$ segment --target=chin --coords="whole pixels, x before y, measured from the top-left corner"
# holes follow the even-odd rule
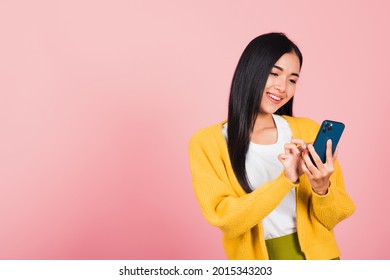
[[[266,114],[273,114],[279,110],[282,106],[281,106],[277,108],[263,108],[261,111],[261,113]]]

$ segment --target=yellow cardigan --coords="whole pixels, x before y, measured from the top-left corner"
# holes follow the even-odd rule
[[[355,209],[355,205],[345,191],[343,179],[340,167],[336,160],[335,165],[335,170],[330,179],[331,185],[326,195],[320,196],[313,192],[306,175],[301,176],[298,184],[293,184],[284,176],[283,172],[275,179],[264,184],[248,194],[240,186],[232,168],[225,139],[222,133],[222,126],[226,121],[200,130],[191,138],[189,146],[189,157],[193,184],[196,196],[203,214],[210,224],[219,227],[223,233],[223,245],[228,259],[269,259],[264,238],[261,220],[269,214],[292,188],[296,187],[297,201],[296,209],[297,215],[297,229],[300,246],[305,255],[306,259],[331,259],[341,256],[334,236],[333,229],[338,223],[352,214]],[[309,119],[283,116],[289,124],[294,138],[299,138],[308,143],[313,141],[319,129],[319,124]]]

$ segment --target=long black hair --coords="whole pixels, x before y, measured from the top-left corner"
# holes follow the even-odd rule
[[[303,58],[301,53],[297,46],[283,33],[268,33],[259,36],[252,40],[245,49],[240,58],[233,77],[230,92],[228,111],[228,150],[233,169],[240,184],[247,193],[251,192],[250,184],[247,175],[245,165],[245,161],[250,141],[250,136],[253,130],[256,118],[259,113],[263,92],[268,78],[272,68],[282,55],[293,52],[297,55],[302,67]],[[292,117],[293,97],[284,105],[274,113],[281,115],[288,115]]]

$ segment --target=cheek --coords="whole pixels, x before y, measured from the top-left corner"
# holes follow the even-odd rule
[[[290,97],[294,96],[296,88],[296,86],[295,85],[291,85],[288,90],[287,92],[289,97],[292,96]]]

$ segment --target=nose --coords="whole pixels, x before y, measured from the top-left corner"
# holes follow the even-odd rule
[[[279,76],[278,79],[276,79],[274,87],[280,92],[284,92],[286,88],[286,82],[287,82],[284,78]]]

